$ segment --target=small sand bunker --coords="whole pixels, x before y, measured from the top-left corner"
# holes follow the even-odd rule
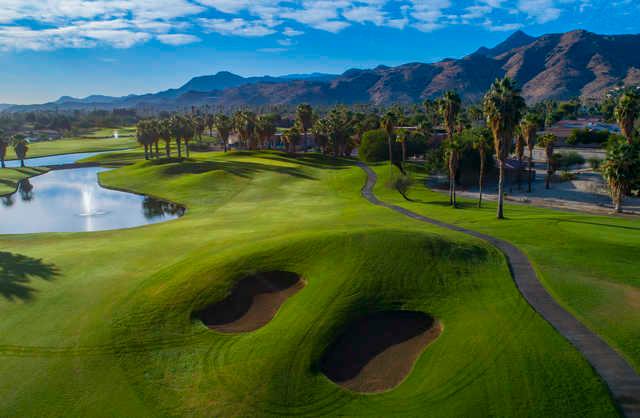
[[[275,315],[280,307],[286,300],[304,287],[304,283],[300,276],[294,273],[281,271],[276,271],[257,274],[241,279],[234,287],[228,297],[194,314],[194,316],[202,320],[205,325],[220,332],[235,333],[253,331],[267,324]]]
[[[321,371],[334,382],[344,387],[357,392],[377,392],[390,389],[398,385],[409,373],[415,361],[429,343],[438,337],[442,329],[439,322],[425,313],[410,311],[386,311],[369,315],[349,325],[345,331],[329,348],[322,359]]]

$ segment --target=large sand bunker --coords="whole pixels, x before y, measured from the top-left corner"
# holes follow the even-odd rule
[[[224,299],[194,314],[194,316],[202,320],[205,325],[220,332],[235,333],[253,331],[267,324],[275,315],[280,307],[286,300],[304,287],[304,283],[298,274],[281,271],[268,272],[256,274],[242,279],[234,286],[230,294]]]
[[[324,374],[337,384],[357,392],[375,392],[387,390],[396,386],[407,376],[416,360],[428,344],[437,338],[442,329],[439,322],[425,313],[410,311],[386,311],[369,315],[350,324],[344,332],[329,348],[322,359],[321,368]]]

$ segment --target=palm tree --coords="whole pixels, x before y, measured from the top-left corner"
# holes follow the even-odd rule
[[[145,160],[149,160],[149,147],[152,142],[152,134],[151,129],[152,129],[150,120],[142,120],[138,122],[137,127],[136,134],[137,138],[137,142],[144,146],[144,154]]]
[[[390,165],[392,164],[393,160],[392,142],[394,137],[394,135],[398,120],[396,114],[393,112],[389,111],[382,117],[381,121],[381,125],[385,132],[387,136],[388,148],[388,152]]]
[[[538,138],[538,146],[544,149],[546,157],[547,163],[547,174],[545,182],[545,188],[550,190],[550,183],[551,177],[554,172],[553,161],[553,157],[555,142],[557,141],[557,137],[553,133],[548,133]]]
[[[409,138],[410,133],[405,129],[398,129],[396,132],[396,142],[400,143],[401,144],[402,156],[401,156],[403,165],[406,161],[407,155],[407,144],[406,144]]]
[[[255,113],[244,110],[235,113],[233,117],[234,127],[239,136],[240,142],[244,147],[247,147],[252,150],[256,148],[255,134],[254,136],[255,128]]]
[[[219,139],[222,141],[225,153],[227,152],[228,142],[229,137],[233,129],[234,124],[232,119],[227,116],[223,114],[219,114],[215,116],[214,125],[218,135]]]
[[[481,208],[482,206],[483,189],[485,172],[485,166],[487,151],[490,151],[491,133],[487,128],[474,128],[470,130],[471,136],[471,143],[474,149],[478,151],[480,160],[479,183],[479,194],[478,207]]]
[[[180,116],[178,115],[173,115],[169,121],[171,133],[175,140],[178,156],[180,160],[182,157],[182,138]]]
[[[496,157],[498,161],[499,169],[498,198],[497,219],[504,219],[504,187],[505,163],[511,147],[516,127],[519,123],[523,112],[526,107],[525,101],[520,94],[520,91],[509,77],[505,77],[494,82],[483,100],[483,110],[486,117],[488,125],[492,132]]]
[[[327,119],[319,119],[313,124],[312,130],[315,140],[316,145],[320,148],[323,155],[326,155],[327,151],[327,147],[329,143],[329,129],[330,131],[329,122]]]
[[[259,145],[260,148],[264,148],[264,143],[270,140],[275,133],[277,132],[276,127],[271,117],[267,115],[261,115],[257,117],[255,127],[255,132],[258,139]]]
[[[209,131],[209,136],[213,137],[213,130],[215,123],[215,116],[211,113],[207,113],[205,116],[205,124]],[[208,105],[207,108],[208,110]]]
[[[288,151],[296,154],[296,146],[302,138],[300,130],[297,126],[295,126],[286,130],[283,134],[283,139],[288,146]]]
[[[629,143],[631,144],[635,135],[635,122],[640,112],[640,99],[636,93],[632,91],[628,91],[621,95],[620,97],[614,111],[615,117],[620,127],[622,133]]]
[[[528,188],[528,192],[532,193],[533,161],[533,150],[535,146],[537,137],[537,131],[540,124],[539,118],[534,113],[527,113],[522,120],[520,126],[523,137],[529,152]]]
[[[348,110],[345,106],[337,106],[329,112],[326,118],[327,135],[330,144],[333,145],[333,151],[334,157],[342,156],[346,152],[348,140],[349,141],[354,130],[352,112]]]
[[[466,144],[462,134],[454,134],[453,136],[445,145],[448,156],[448,168],[452,181],[450,181],[450,198],[451,206],[457,207],[456,184],[455,180],[459,166],[460,157],[466,148]]]
[[[202,144],[202,136],[206,128],[206,124],[207,122],[204,115],[197,113],[191,119],[192,125],[194,129],[194,136],[198,139],[198,143]]]
[[[525,148],[525,144],[524,135],[521,129],[521,125],[517,125],[515,132],[516,135],[515,140],[515,152],[517,159],[518,163],[517,180],[517,184],[518,190],[521,190],[521,185],[522,163],[524,156]]]
[[[21,162],[21,167],[25,167],[24,161],[26,158],[29,147],[29,143],[27,139],[22,135],[15,135],[12,142],[13,148],[16,155]]]
[[[158,122],[158,135],[160,139],[164,141],[165,147],[166,157],[169,158],[171,157],[171,147],[170,147],[172,132],[171,127],[171,123],[170,119],[163,119]]]
[[[447,134],[447,139],[450,144],[446,147],[448,151],[449,185],[449,190],[450,204],[455,207],[455,199],[454,195],[455,191],[455,182],[456,180],[453,171],[457,171],[458,157],[456,154],[456,146],[452,144],[454,133],[455,135],[459,115],[461,107],[461,100],[459,95],[453,91],[447,91],[439,102],[440,106],[440,111]]]
[[[308,145],[308,139],[307,135],[308,131],[312,127],[313,123],[313,112],[312,107],[308,104],[301,104],[297,106],[296,113],[296,121],[304,136],[305,152]]]
[[[180,119],[182,119],[181,128],[182,138],[185,143],[185,149],[187,158],[191,157],[190,156],[189,143],[195,136],[197,131],[193,119],[185,116]]]
[[[4,136],[4,132],[0,132],[0,160],[1,168],[5,168],[5,161],[7,149],[9,144],[9,140]]]
[[[607,156],[602,166],[602,173],[609,186],[614,208],[617,213],[622,212],[622,200],[624,196],[630,192],[633,185],[640,177],[640,148],[636,142],[632,144],[622,141],[614,141],[609,146],[607,152]]]

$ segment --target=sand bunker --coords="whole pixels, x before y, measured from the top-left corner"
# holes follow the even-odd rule
[[[202,320],[205,325],[220,332],[235,333],[253,331],[267,324],[275,315],[280,307],[286,300],[304,287],[304,283],[296,273],[280,271],[273,272],[261,273],[241,279],[234,287],[228,297],[194,314],[194,316]]]
[[[410,371],[415,361],[427,345],[438,337],[442,329],[439,322],[425,313],[409,311],[387,311],[369,315],[349,325],[345,332],[329,347],[322,360],[321,371],[334,382],[344,387],[357,392],[376,392],[390,389],[398,385]]]

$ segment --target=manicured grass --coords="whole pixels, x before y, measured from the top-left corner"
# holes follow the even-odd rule
[[[82,138],[113,138],[114,131],[118,131],[119,138],[130,137],[135,137],[137,128],[134,126],[123,126],[125,127],[111,128],[104,128],[96,129],[88,133],[81,135]]]
[[[424,186],[424,173],[412,165],[412,175],[415,181],[407,195],[411,201],[407,201],[396,191],[386,186],[389,176],[389,167],[381,165],[375,168],[381,179],[375,191],[380,198],[434,218],[456,224],[510,241],[526,252],[543,278],[545,286],[564,306],[626,356],[635,368],[640,371],[640,264],[640,219],[599,216],[537,208],[520,205],[507,205],[506,220],[499,221],[495,218],[496,204],[488,201],[482,209],[477,209],[475,201],[460,199],[460,209],[453,209],[448,206],[448,195],[430,190]]]
[[[618,415],[603,384],[579,353],[534,312],[516,290],[502,254],[479,240],[410,220],[391,211],[371,205],[359,195],[365,174],[349,161],[334,161],[317,156],[294,159],[275,153],[194,153],[191,161],[145,161],[101,174],[103,184],[161,196],[185,204],[189,210],[181,220],[128,230],[91,233],[0,236],[0,265],[6,270],[0,285],[0,416],[160,416],[164,415],[225,416],[362,415],[371,416],[467,416],[598,417]],[[445,325],[442,335],[422,354],[408,378],[396,389],[382,394],[361,395],[345,391],[319,372],[321,354],[349,322],[364,314],[387,309],[421,310],[438,318]],[[270,324],[254,332],[235,335],[217,334],[191,318],[191,312],[223,298],[233,282],[247,273],[282,270],[300,273],[309,284],[286,302]],[[119,154],[132,162],[141,155],[138,151]],[[117,159],[99,156],[104,162]]]
[[[37,142],[29,144],[28,158],[32,158],[52,155],[91,152],[108,151],[122,149],[134,148],[138,146],[136,138],[105,139],[73,138],[75,139],[65,139],[50,141]],[[13,150],[10,146],[7,151],[7,160],[17,159]]]
[[[10,194],[16,191],[18,184],[21,180],[47,172],[49,170],[45,168],[34,168],[27,167],[23,168],[10,168],[0,169],[0,196]]]

